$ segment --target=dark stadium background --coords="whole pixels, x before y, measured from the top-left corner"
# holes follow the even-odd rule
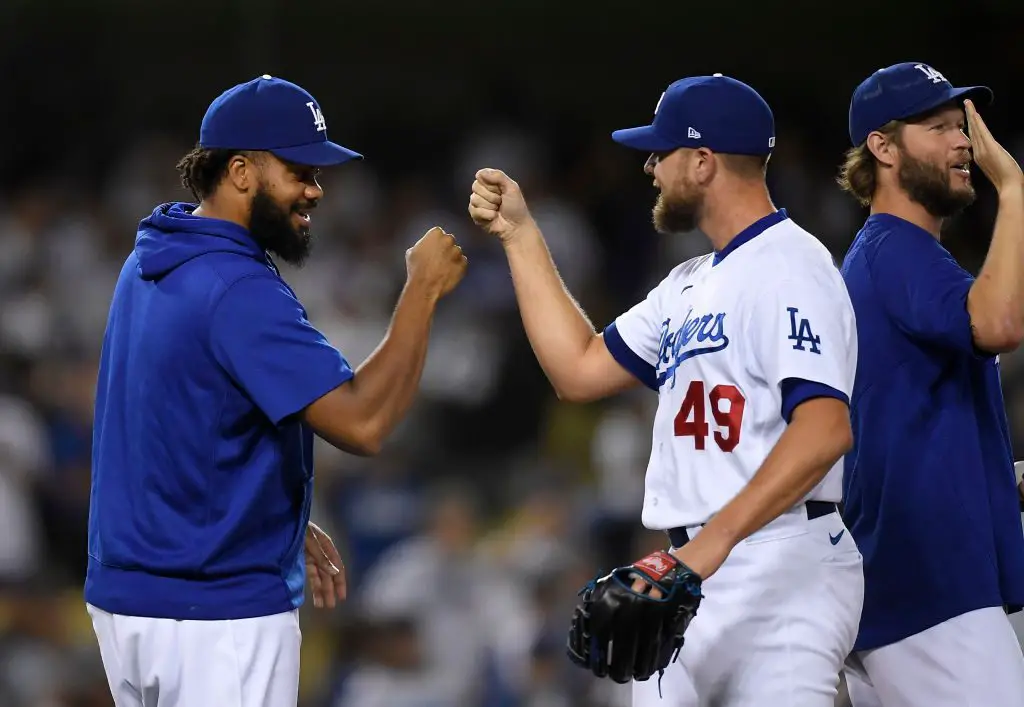
[[[332,615],[304,608],[302,707],[560,707],[628,705],[628,693],[589,680],[563,658],[562,641],[575,591],[590,576],[662,542],[637,522],[654,396],[641,393],[590,406],[558,403],[545,382],[521,330],[501,249],[475,231],[464,210],[475,168],[500,166],[521,182],[571,288],[600,328],[639,298],[678,260],[709,250],[701,234],[661,238],[650,229],[652,186],[641,170],[645,157],[611,143],[610,131],[648,121],[662,89],[681,76],[722,71],[755,85],[776,111],[778,142],[769,170],[773,198],[841,258],[864,215],[833,183],[845,147],[848,96],[864,75],[903,59],[928,62],[957,84],[984,82],[996,91],[996,103],[982,113],[1006,148],[1023,160],[1024,4],[1010,0],[962,3],[915,0],[837,4],[802,2],[443,2],[287,3],[279,1],[75,2],[8,0],[0,5],[0,699],[3,707],[101,707],[110,703],[81,595],[89,473],[91,400],[97,352],[114,277],[133,241],[135,224],[159,202],[184,198],[173,164],[193,145],[207,103],[229,86],[269,72],[310,89],[323,108],[330,137],[368,157],[324,174],[326,197],[314,216],[318,247],[306,270],[287,272],[314,319],[356,364],[381,337],[404,274],[403,251],[434,223],[456,233],[471,259],[469,276],[439,312],[422,397],[384,455],[366,462],[321,450],[315,517],[335,536],[349,565],[352,599]],[[974,272],[985,255],[993,216],[992,188],[979,177],[979,203],[950,226],[947,246]],[[1019,353],[1001,359],[1016,448],[1024,441],[1024,394]]]

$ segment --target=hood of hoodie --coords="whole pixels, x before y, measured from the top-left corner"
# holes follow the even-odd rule
[[[249,257],[262,262],[266,262],[266,255],[242,226],[227,221],[193,215],[194,204],[173,202],[160,205],[147,217],[140,222],[135,243],[135,252],[138,259],[140,273],[143,279],[152,280],[158,279],[196,257],[210,253],[230,253]]]

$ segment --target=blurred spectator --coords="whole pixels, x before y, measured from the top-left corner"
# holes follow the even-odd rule
[[[328,619],[303,611],[303,707],[630,707],[630,688],[591,679],[564,659],[563,644],[577,590],[591,577],[665,544],[663,534],[641,528],[640,511],[656,395],[643,389],[585,407],[556,400],[525,338],[502,245],[473,227],[464,210],[474,172],[485,165],[504,169],[523,186],[563,277],[599,330],[641,298],[680,261],[710,250],[702,233],[657,236],[650,222],[655,191],[639,157],[612,144],[610,130],[646,121],[663,86],[687,72],[732,71],[763,89],[776,111],[779,142],[768,171],[774,202],[821,239],[839,262],[865,214],[833,184],[844,147],[847,94],[878,57],[841,65],[766,55],[759,42],[831,51],[858,38],[863,22],[837,19],[816,35],[781,36],[804,9],[772,6],[772,34],[751,17],[751,32],[729,19],[729,50],[715,50],[721,31],[687,38],[687,59],[676,45],[573,8],[572,26],[530,10],[496,10],[508,34],[450,32],[473,18],[442,4],[422,13],[408,4],[364,5],[355,16],[324,5],[304,9],[301,37],[289,29],[283,4],[272,1],[253,9],[204,4],[188,9],[191,32],[211,40],[183,52],[181,35],[145,8],[129,14],[101,4],[82,12],[35,3],[0,4],[1,54],[10,95],[0,106],[6,136],[0,204],[0,690],[0,707],[108,707],[111,703],[82,601],[96,365],[114,281],[133,243],[137,223],[160,202],[186,198],[173,165],[194,143],[202,109],[219,89],[267,70],[300,76],[323,102],[331,134],[360,149],[368,158],[321,175],[326,194],[313,215],[315,249],[305,269],[281,268],[317,324],[357,367],[382,338],[405,275],[404,251],[433,224],[455,233],[471,262],[466,278],[436,315],[421,396],[388,449],[378,459],[357,459],[317,445],[317,512],[336,534],[349,570],[351,599]],[[986,35],[970,59],[944,52],[931,59],[956,80],[990,82],[997,90],[989,123],[1019,160],[1024,159],[1024,131],[1014,123],[1012,85],[1022,61],[1013,41],[1022,22],[1017,4],[988,4],[975,26]],[[943,243],[969,268],[977,268],[988,244],[993,201],[979,178],[979,204],[951,224]],[[886,18],[909,16],[926,26],[890,37],[905,55],[933,54],[952,17],[900,1],[886,5]],[[1014,446],[1024,446],[1024,353],[999,357]],[[681,26],[688,8],[658,7],[658,27]]]

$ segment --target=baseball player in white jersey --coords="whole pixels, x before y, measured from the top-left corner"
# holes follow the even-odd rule
[[[644,490],[643,525],[668,532],[674,555],[703,578],[703,602],[687,631],[684,647],[659,680],[634,681],[634,706],[667,705],[674,707],[834,707],[841,668],[855,638],[863,600],[862,557],[838,513],[843,455],[852,445],[848,406],[857,360],[856,326],[850,300],[831,256],[821,243],[773,206],[764,179],[774,140],[774,119],[768,104],[748,85],[719,74],[683,79],[671,85],[659,100],[652,125],[613,132],[616,142],[651,154],[644,169],[660,191],[653,215],[658,232],[677,233],[700,228],[715,251],[677,266],[648,296],[598,333],[565,288],[516,182],[496,169],[480,170],[472,187],[469,210],[474,221],[503,241],[525,328],[541,366],[561,399],[589,402],[644,383],[660,396]],[[649,589],[638,579],[633,590]]]

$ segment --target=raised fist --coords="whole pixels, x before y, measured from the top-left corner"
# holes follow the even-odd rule
[[[432,228],[406,252],[408,281],[420,283],[438,297],[442,297],[452,291],[462,279],[467,267],[468,261],[454,237],[439,227]]]
[[[508,241],[519,227],[530,221],[531,218],[522,193],[517,183],[500,170],[492,169],[482,169],[477,172],[472,187],[468,210],[473,221],[487,232],[497,236],[503,241]]]

